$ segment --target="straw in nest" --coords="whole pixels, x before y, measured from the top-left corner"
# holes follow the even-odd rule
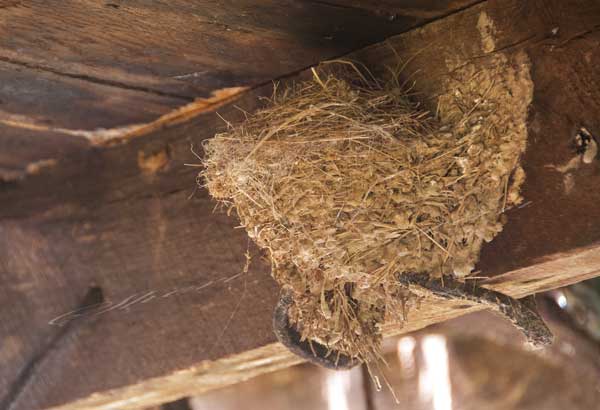
[[[315,340],[341,353],[367,361],[379,358],[380,325],[389,319],[400,323],[416,300],[397,277],[410,273],[424,273],[438,278],[448,274],[461,279],[472,273],[483,242],[489,242],[503,228],[499,217],[505,208],[520,201],[519,188],[524,176],[518,160],[525,147],[525,127],[503,117],[507,96],[506,85],[475,79],[477,86],[450,95],[446,119],[437,118],[421,108],[399,86],[398,78],[380,81],[345,61],[341,67],[313,70],[314,78],[274,93],[267,107],[249,116],[244,123],[205,141],[205,170],[200,174],[211,195],[234,209],[250,237],[271,256],[273,278],[293,291],[293,303],[289,311],[290,322],[298,328],[303,339]]]

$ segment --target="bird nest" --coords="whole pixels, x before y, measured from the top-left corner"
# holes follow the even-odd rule
[[[245,121],[206,141],[202,180],[213,197],[235,210],[248,235],[269,254],[274,279],[294,292],[289,318],[304,339],[315,340],[338,352],[367,361],[378,358],[382,324],[387,321],[403,322],[408,308],[417,304],[409,291],[398,282],[398,274],[421,272],[437,277],[450,274],[462,279],[472,273],[483,243],[491,241],[502,229],[501,216],[504,209],[520,201],[519,187],[525,176],[518,163],[527,138],[524,123],[528,100],[515,104],[510,81],[499,81],[496,73],[475,74],[469,84],[459,84],[452,92],[441,97],[437,116],[423,110],[400,85],[397,76],[381,81],[355,65],[345,62],[313,71],[313,78],[276,91],[264,109],[248,115]]]

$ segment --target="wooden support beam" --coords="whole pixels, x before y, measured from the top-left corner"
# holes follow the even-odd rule
[[[256,86],[281,76],[383,39],[471,4],[477,0],[451,0],[419,5],[420,0],[402,1],[403,6],[390,9],[376,7],[375,3],[360,5],[348,0],[332,2],[283,0],[275,1],[250,0],[198,1],[175,0],[164,2],[106,0],[63,1],[49,7],[46,1],[0,1],[0,84],[11,84],[0,88],[0,121],[41,130],[86,131],[127,126],[147,122],[197,98],[208,98],[217,90],[233,87]]]
[[[6,125],[0,134],[0,155],[19,176],[0,183],[0,292],[1,392],[8,392],[0,402],[10,409],[137,409],[228,384],[298,362],[276,343],[270,328],[272,310],[279,289],[269,276],[269,266],[231,217],[216,211],[205,191],[194,192],[195,170],[182,164],[196,161],[189,149],[225,126],[215,112],[199,111],[185,121],[163,122],[139,138],[131,138],[112,146],[99,146],[65,133],[52,134],[53,142],[32,153],[36,132]],[[593,0],[541,1],[489,0],[446,18],[351,55],[375,69],[400,57],[410,60],[405,72],[414,74],[417,90],[432,107],[447,78],[466,67],[492,67],[500,54],[509,61],[525,52],[531,61],[535,91],[529,126],[529,140],[524,162],[527,178],[523,191],[528,207],[507,211],[508,222],[503,232],[484,249],[478,268],[493,288],[518,297],[600,275],[600,189],[600,161],[567,170],[563,167],[575,156],[571,139],[582,124],[596,134],[600,134],[600,90],[598,86],[600,6]],[[90,288],[98,288],[117,308],[99,315],[82,317],[61,328],[47,324],[54,318],[77,308]],[[442,302],[412,313],[403,333],[479,309]],[[251,111],[260,104],[258,97],[271,94],[270,84],[239,95],[235,102],[218,108],[219,115],[234,122],[243,116],[236,106]],[[243,273],[248,246],[254,258],[248,273]],[[36,162],[38,167],[20,163],[15,158]]]
[[[288,367],[303,362],[278,343],[271,343],[264,346],[220,359],[201,362],[184,370],[92,396],[61,406],[53,407],[54,410],[79,410],[96,409],[100,410],[125,409],[142,409],[148,405],[172,400],[193,394],[197,394],[244,381],[258,375]],[[600,245],[584,250],[576,250],[570,255],[556,255],[556,259],[504,274],[494,278],[494,284],[489,287],[495,290],[500,290],[511,296],[519,297],[574,283],[600,275]],[[431,325],[481,310],[482,306],[470,305],[460,301],[441,300],[424,302],[421,310],[409,313],[407,325],[401,328],[393,324],[388,325],[384,332],[389,336],[412,332]],[[573,267],[564,271],[560,270],[566,266]]]

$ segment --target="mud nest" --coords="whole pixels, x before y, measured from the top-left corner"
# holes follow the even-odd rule
[[[367,362],[378,358],[382,324],[388,321],[401,322],[418,302],[398,280],[398,274],[421,272],[437,277],[450,274],[462,279],[472,273],[483,242],[489,242],[502,229],[501,216],[504,209],[520,201],[519,188],[524,176],[518,162],[525,145],[524,108],[505,105],[514,96],[506,82],[499,83],[494,72],[471,78],[471,85],[462,84],[440,99],[436,116],[419,107],[395,76],[380,81],[353,64],[343,63],[314,70],[312,79],[277,89],[265,108],[247,116],[246,121],[204,142],[205,156],[201,180],[213,197],[235,211],[250,237],[270,255],[273,277],[283,286],[291,287],[294,297],[288,316],[303,338],[317,341],[334,350]],[[524,118],[506,118],[509,110]]]

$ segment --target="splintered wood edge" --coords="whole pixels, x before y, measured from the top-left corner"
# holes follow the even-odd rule
[[[215,389],[241,382],[256,376],[298,364],[304,361],[291,353],[279,343],[273,343],[262,347],[213,361],[204,361],[195,366],[162,377],[152,378],[130,386],[93,394],[88,397],[63,405],[50,408],[49,410],[82,410],[86,409],[107,410],[141,409],[154,405],[179,399],[186,396],[199,394]],[[531,266],[504,273],[482,283],[484,286],[517,298],[572,284],[595,277],[600,276],[600,243],[568,252],[555,254],[544,258]],[[408,333],[469,313],[484,309],[483,306],[470,304],[463,301],[443,301],[437,299],[431,303],[424,302],[418,311],[409,312],[407,323],[403,326],[391,323],[384,326],[384,335],[390,336]]]
[[[239,98],[250,87],[230,87],[213,91],[211,96],[207,98],[198,98],[194,101],[179,107],[147,123],[137,124],[131,124],[115,128],[90,130],[58,128],[38,123],[22,115],[14,114],[7,114],[0,111],[0,125],[35,131],[51,132],[85,138],[93,146],[109,146],[127,142],[131,139],[152,133],[163,128],[174,126],[205,113],[213,111]]]

